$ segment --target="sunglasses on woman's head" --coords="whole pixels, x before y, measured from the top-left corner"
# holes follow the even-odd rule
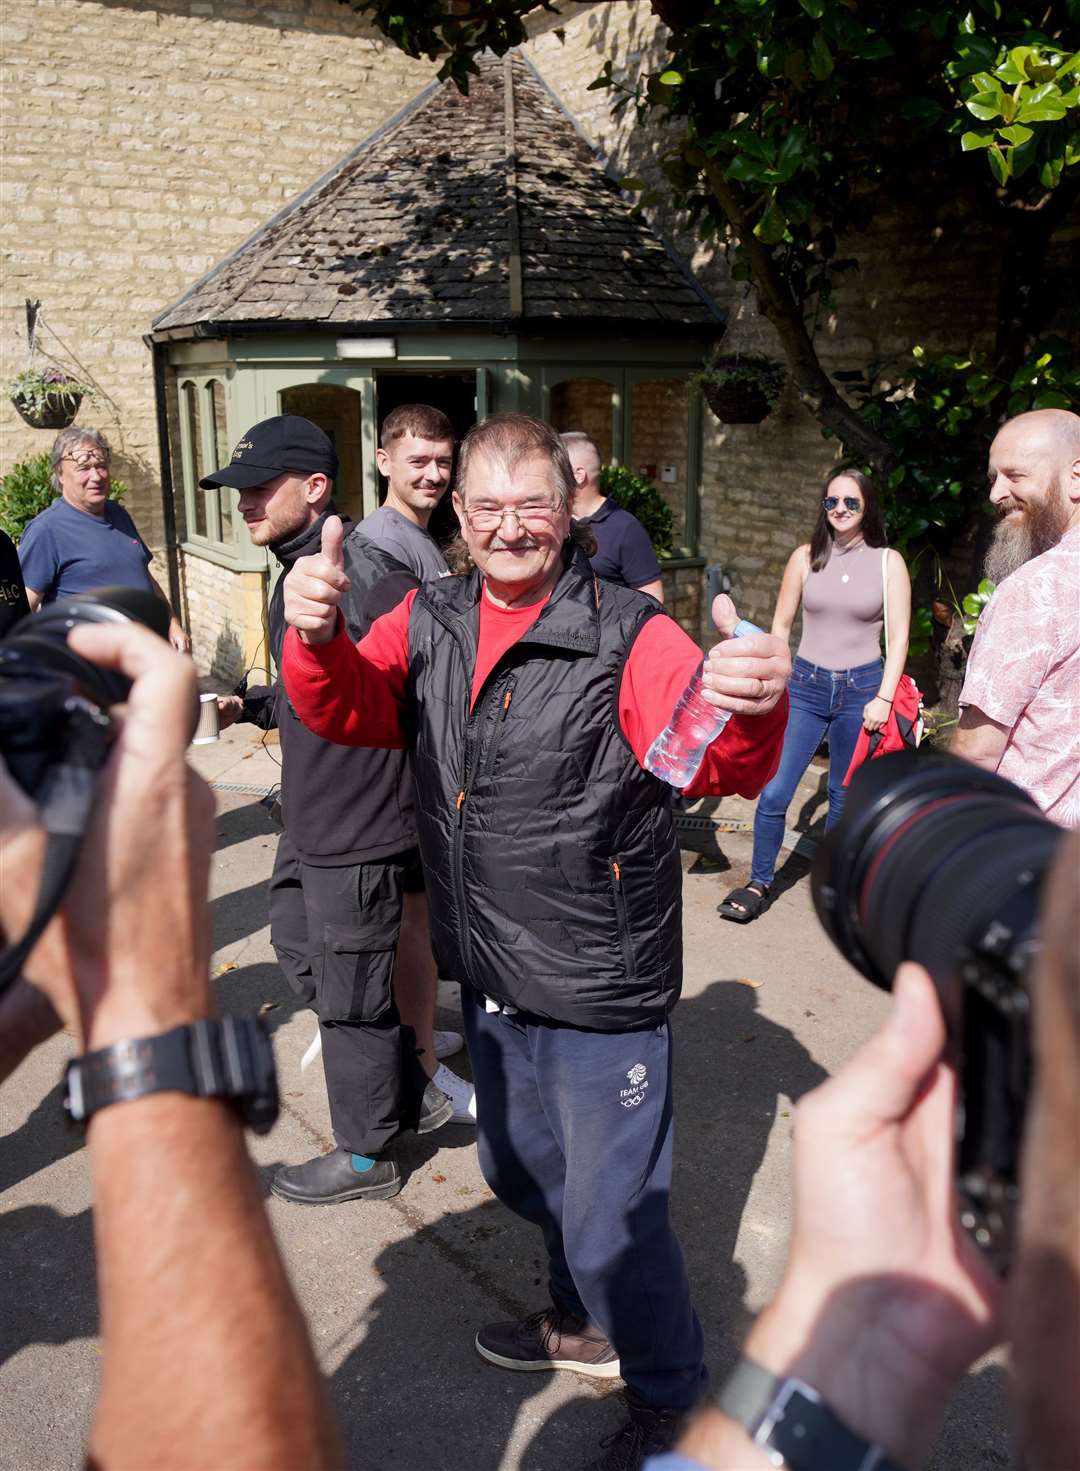
[[[844,496],[843,503],[847,510],[854,513],[862,509],[862,503],[857,497]],[[840,503],[841,498],[834,496],[824,496],[822,504],[827,513],[835,511]]]

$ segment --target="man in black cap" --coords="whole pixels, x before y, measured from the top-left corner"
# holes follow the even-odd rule
[[[401,1190],[400,1174],[386,1147],[402,1126],[429,1132],[451,1119],[452,1104],[419,1067],[412,1032],[400,1024],[391,985],[404,893],[422,887],[406,753],[402,751],[350,749],[315,737],[296,717],[279,682],[218,701],[222,726],[239,719],[279,730],[282,756],[282,806],[284,825],[270,886],[271,941],[289,984],[319,1015],[323,1059],[336,1151],[278,1171],[270,1188],[283,1199],[309,1204],[388,1198]],[[239,506],[254,544],[269,547],[286,573],[297,558],[318,550],[325,517],[337,514],[331,498],[339,460],[325,432],[303,417],[285,415],[263,420],[240,438],[229,465],[200,481],[203,488],[227,486],[240,490]],[[361,535],[350,536],[347,566],[351,587],[342,609],[353,637],[361,637],[375,617],[393,607],[417,581],[405,567]],[[270,653],[278,667],[284,631],[282,575],[269,605]]]

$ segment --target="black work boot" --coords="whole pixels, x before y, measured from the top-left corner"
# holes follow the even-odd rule
[[[380,1200],[395,1196],[402,1188],[400,1173],[394,1160],[389,1158],[376,1159],[365,1171],[356,1169],[353,1162],[362,1158],[340,1148],[300,1165],[280,1168],[269,1186],[273,1194],[290,1202],[317,1205],[363,1199]]]
[[[584,1465],[580,1471],[640,1471],[647,1457],[664,1453],[672,1447],[680,1427],[683,1412],[665,1408],[648,1406],[628,1391],[625,1396],[628,1418],[618,1429],[601,1440],[601,1454]]]

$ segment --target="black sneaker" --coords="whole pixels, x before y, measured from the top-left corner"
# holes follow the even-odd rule
[[[648,1407],[627,1393],[626,1400],[628,1419],[624,1424],[601,1441],[601,1455],[582,1466],[581,1471],[640,1471],[647,1457],[664,1453],[671,1449],[677,1436],[682,1414],[669,1409]]]
[[[379,1200],[394,1197],[402,1188],[400,1173],[393,1159],[376,1159],[369,1169],[360,1172],[353,1168],[351,1151],[337,1149],[329,1153],[312,1159],[301,1165],[279,1169],[271,1182],[270,1189],[274,1195],[291,1202],[316,1205],[345,1202],[358,1199]]]
[[[487,1325],[476,1334],[475,1345],[481,1356],[500,1367],[521,1371],[568,1369],[591,1377],[616,1378],[620,1372],[619,1359],[613,1347],[600,1331],[583,1318],[549,1307],[518,1321]]]

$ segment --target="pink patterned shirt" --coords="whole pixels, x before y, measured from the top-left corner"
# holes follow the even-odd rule
[[[1023,565],[1000,584],[979,619],[959,706],[973,706],[1009,732],[997,771],[1029,792],[1051,819],[1067,827],[1080,827],[1080,527],[1074,527],[1054,547]]]

